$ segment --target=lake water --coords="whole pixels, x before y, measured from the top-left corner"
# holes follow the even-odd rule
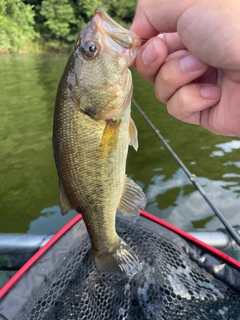
[[[58,181],[53,159],[51,142],[53,111],[57,85],[67,60],[67,55],[57,54],[41,54],[37,55],[0,55],[0,163],[0,232],[23,232],[45,234],[55,232],[75,215],[73,211],[66,217],[61,217],[58,202]],[[199,127],[182,123],[168,115],[164,106],[155,99],[152,85],[147,83],[133,70],[134,86],[134,98],[143,109],[171,146],[192,173],[198,177],[199,182],[215,205],[220,209],[232,225],[240,224],[240,151],[240,139],[214,135]],[[215,229],[222,226],[211,210],[169,153],[163,146],[147,123],[133,105],[132,114],[139,133],[139,149],[137,153],[130,147],[127,165],[127,174],[143,188],[148,198],[147,211],[187,231],[201,228],[210,229]]]

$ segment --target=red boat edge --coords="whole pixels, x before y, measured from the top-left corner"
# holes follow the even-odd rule
[[[17,281],[21,278],[24,273],[34,265],[42,255],[50,249],[53,244],[54,244],[69,230],[79,221],[83,218],[81,214],[79,214],[70,221],[52,237],[45,245],[41,248],[23,265],[13,276],[0,290],[0,299],[6,294]]]
[[[53,245],[69,230],[78,222],[83,218],[80,214],[75,217],[61,229],[41,248],[20,268],[14,275],[0,290],[0,299],[6,294],[23,275],[26,272],[37,262],[40,257],[50,249],[52,245]],[[140,214],[145,218],[168,229],[182,237],[203,248],[207,250],[222,260],[232,265],[240,270],[240,262],[231,257],[215,248],[203,242],[184,231],[157,217],[147,212],[142,210]]]

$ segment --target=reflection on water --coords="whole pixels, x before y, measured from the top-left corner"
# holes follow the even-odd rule
[[[39,55],[0,55],[0,89],[1,93],[0,110],[1,123],[0,128],[0,211],[1,217],[0,232],[53,233],[74,216],[73,212],[67,217],[61,217],[58,204],[57,176],[53,160],[51,142],[53,110],[57,85],[66,62],[68,56],[57,54],[43,54]],[[179,122],[168,115],[164,107],[154,97],[152,85],[145,82],[134,72],[134,97],[191,172],[197,175],[200,183],[211,199],[225,215],[232,225],[240,223],[239,212],[239,194],[240,190],[239,177],[240,162],[239,155],[240,139],[223,137],[212,134],[201,128]],[[139,149],[137,153],[130,147],[126,173],[142,186],[148,197],[147,211],[152,213],[186,230],[191,230],[195,228],[203,228],[214,229],[221,226],[221,224],[161,143],[135,108],[133,106],[133,117],[139,132]]]
[[[240,141],[238,140],[233,140],[231,141],[219,144],[216,144],[215,147],[219,149],[217,150],[213,150],[211,154],[210,153],[210,157],[220,156],[224,156],[225,153],[230,153],[234,151],[235,150],[239,150],[240,148]],[[220,149],[222,150],[219,150]]]
[[[238,140],[234,140],[224,143],[218,144],[217,143],[215,147],[220,148],[226,153],[229,153],[233,151],[234,149],[239,150],[240,148],[240,141]]]
[[[54,233],[59,230],[59,228],[63,227],[67,222],[77,215],[76,211],[71,210],[66,216],[61,216],[60,208],[59,205],[53,205],[52,207],[48,207],[41,210],[40,213],[39,217],[31,222],[29,226],[28,232],[34,234],[46,234],[48,235]]]

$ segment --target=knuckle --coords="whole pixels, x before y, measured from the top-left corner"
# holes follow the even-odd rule
[[[195,85],[186,85],[177,90],[174,95],[170,98],[167,104],[167,109],[169,114],[180,120],[182,120],[189,116],[195,112],[196,99],[197,97]]]
[[[167,63],[160,69],[159,74],[160,79],[161,77],[161,81],[164,85],[165,86],[170,87],[172,86],[174,81],[173,77],[173,73],[171,72],[171,68],[169,68]]]
[[[177,97],[178,103],[181,107],[182,108],[187,109],[188,107],[191,103],[191,95],[189,91],[187,86],[182,86],[184,87],[181,87],[178,91]]]
[[[176,76],[171,67],[169,63],[165,63],[160,69],[156,77],[155,82],[155,94],[158,99],[165,103],[168,101],[168,100],[176,90],[176,83],[175,76]]]

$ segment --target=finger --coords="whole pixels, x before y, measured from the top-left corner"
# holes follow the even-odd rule
[[[177,57],[180,59],[180,58],[185,56],[190,53],[186,50],[179,50],[174,52],[173,52],[169,54],[165,62],[166,62],[174,58],[178,58]]]
[[[179,50],[186,49],[180,38],[178,33],[176,32],[172,33],[167,33],[159,34],[158,37],[162,39],[162,40],[166,42],[168,48],[168,52],[169,54]]]
[[[150,82],[154,82],[157,73],[160,67],[166,59],[168,53],[172,53],[168,57],[168,59],[182,54],[181,50],[174,52],[174,50],[184,48],[176,32],[175,34],[170,35],[170,34],[166,35],[162,34],[149,40],[141,49],[138,55],[135,64],[136,68],[137,66],[138,71],[146,80]]]
[[[175,0],[171,0],[171,5],[169,5],[169,0],[162,1],[150,0],[140,0],[138,4],[136,12],[131,29],[135,33],[142,38],[148,39],[155,36],[161,32],[177,32],[177,23],[183,12],[191,5],[192,1],[190,0],[183,1]]]
[[[142,38],[147,39],[156,36],[161,32],[171,33],[178,32],[181,38],[182,42],[190,52],[197,56],[203,61],[215,67],[233,70],[240,67],[239,52],[240,45],[239,38],[239,33],[240,27],[239,23],[240,5],[240,1],[230,1],[226,10],[226,1],[203,0],[199,1],[193,0],[186,0],[182,1],[176,0],[140,0],[137,6],[136,14],[134,18],[131,30]]]
[[[210,85],[196,84],[189,84],[180,88],[167,102],[167,109],[169,114],[182,121],[197,125],[201,125],[201,115],[203,111],[215,105],[220,99],[221,95],[221,91],[219,87],[209,84]]]
[[[164,62],[165,61],[168,54],[168,50],[165,42],[159,38],[157,37],[153,37],[155,38],[150,39],[141,49],[138,54],[135,64],[139,73],[144,77],[147,81],[154,82],[157,73],[160,67]]]
[[[199,77],[192,81],[196,83],[209,84],[213,84],[219,86],[217,87],[221,87],[222,86],[222,82],[221,75],[222,71],[215,68],[209,67],[206,72]]]
[[[206,64],[197,58],[185,51],[184,56],[182,55],[173,58],[168,60],[163,64],[158,73],[155,80],[155,92],[156,96],[160,101],[164,102],[168,101],[171,96],[181,87],[191,82],[206,72],[208,68]]]

